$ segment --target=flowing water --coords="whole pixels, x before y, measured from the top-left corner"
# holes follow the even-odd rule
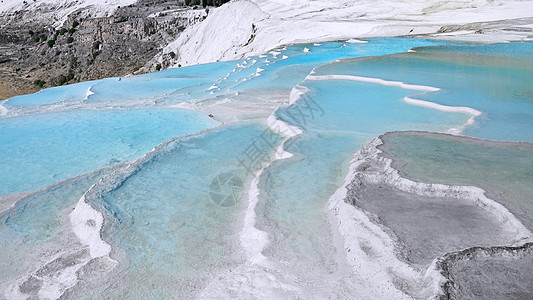
[[[214,295],[227,298],[274,297],[282,298],[409,297],[408,292],[396,283],[374,283],[353,271],[342,245],[343,238],[330,220],[326,202],[343,182],[352,155],[372,138],[389,131],[412,130],[460,133],[474,137],[533,142],[533,90],[527,79],[533,77],[532,44],[466,45],[412,38],[380,38],[361,43],[334,42],[294,45],[242,60],[207,64],[124,78],[112,78],[47,89],[32,95],[15,97],[0,104],[0,201],[8,203],[14,194],[39,190],[26,196],[0,214],[0,252],[9,253],[0,260],[0,287],[7,298],[46,297],[131,298],[187,298]],[[417,179],[440,182],[439,176],[418,171],[425,161],[412,158],[445,148],[470,147],[443,139],[430,142],[406,135],[391,136],[390,145],[399,145],[395,155],[406,164],[405,173]],[[469,158],[455,161],[452,151],[448,162],[437,167],[450,171],[446,178],[475,177],[472,170],[488,172],[506,160],[478,162],[479,168],[460,168]],[[526,193],[531,180],[528,166],[517,164],[508,172],[522,176],[519,184]],[[532,215],[529,206],[516,197],[512,202],[525,220]],[[494,150],[489,144],[487,151],[497,157],[523,150],[515,147]],[[463,183],[480,186],[499,180],[497,176]],[[515,183],[509,176],[502,190],[512,190]]]

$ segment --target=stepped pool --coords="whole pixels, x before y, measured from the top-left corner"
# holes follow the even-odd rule
[[[528,80],[533,77],[533,43],[481,45],[412,38],[377,38],[359,41],[291,45],[251,58],[172,69],[132,77],[112,78],[57,87],[0,102],[0,251],[5,254],[0,260],[0,290],[7,299],[32,298],[312,298],[412,299],[439,294],[437,279],[423,275],[431,266],[427,260],[413,267],[391,252],[375,247],[379,242],[393,250],[395,242],[394,226],[378,234],[379,216],[357,205],[337,209],[330,203],[354,171],[352,157],[374,138],[390,131],[411,131],[383,136],[385,157],[395,160],[392,165],[412,180],[430,183],[466,185],[487,189],[489,198],[506,193],[502,205],[524,225],[523,234],[531,228],[531,174],[530,146],[533,141],[533,90]],[[463,142],[446,135],[426,136],[412,131],[460,134],[476,138],[527,143]],[[506,164],[506,157],[524,156],[523,161]],[[460,153],[484,153],[483,161],[472,157]],[[417,201],[441,201],[416,194]],[[358,233],[344,231],[353,223]],[[482,176],[496,169],[501,170],[495,176]],[[365,192],[381,188],[370,184]],[[491,189],[498,182],[503,187]]]

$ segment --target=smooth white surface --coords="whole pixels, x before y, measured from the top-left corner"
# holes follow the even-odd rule
[[[238,59],[248,56],[259,55],[286,44],[340,40],[359,41],[354,38],[385,36],[392,36],[436,33],[440,31],[461,33],[474,31],[484,25],[475,22],[498,22],[499,26],[511,26],[503,21],[520,18],[533,17],[533,1],[473,0],[441,1],[437,0],[413,1],[388,0],[384,1],[350,0],[337,1],[323,0],[276,1],[272,0],[240,0],[231,2],[219,8],[211,10],[206,20],[188,28],[177,40],[171,43],[164,49],[162,53],[176,52],[179,56],[176,64],[189,65],[216,61]],[[527,34],[503,34],[494,30],[499,40],[527,40]],[[476,34],[478,40],[494,41],[494,37],[490,34]]]

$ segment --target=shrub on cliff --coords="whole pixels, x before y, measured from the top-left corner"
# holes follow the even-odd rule
[[[46,82],[42,80],[38,79],[40,80],[36,80],[35,79],[34,84],[37,85],[42,88]]]
[[[58,79],[58,85],[60,85],[60,86],[66,83],[67,81],[67,77],[63,75],[61,75]]]

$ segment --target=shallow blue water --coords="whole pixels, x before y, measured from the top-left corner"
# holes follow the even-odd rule
[[[328,199],[340,185],[345,176],[347,165],[353,154],[355,149],[359,149],[367,141],[383,132],[409,129],[413,130],[444,131],[466,121],[469,116],[457,113],[451,113],[410,105],[401,100],[414,92],[396,87],[383,87],[379,85],[345,80],[309,80],[302,84],[310,90],[294,105],[278,110],[278,117],[290,124],[302,128],[304,132],[284,149],[295,154],[291,159],[277,162],[268,170],[262,189],[264,193],[257,210],[260,220],[259,228],[268,232],[272,239],[266,253],[276,261],[291,261],[290,270],[285,271],[296,274],[306,288],[305,294],[311,297],[326,297],[331,295],[339,269],[331,254],[334,250],[330,234],[330,225],[326,222],[324,208]],[[324,280],[320,282],[315,282],[317,276]]]
[[[413,97],[414,98],[452,106],[467,106],[481,111],[483,115],[476,119],[476,123],[463,131],[466,135],[488,139],[533,142],[533,87],[527,78],[533,78],[533,42],[481,46],[452,46],[420,48],[414,53],[382,57],[370,60],[366,59],[326,66],[318,70],[316,74],[341,74],[373,77],[431,86],[441,88],[441,91]]]
[[[198,113],[174,110],[144,110],[149,108],[174,105],[186,102],[199,102],[211,99],[221,99],[232,96],[239,102],[268,101],[269,93],[275,91],[287,99],[291,88],[306,77],[315,66],[344,58],[371,55],[381,55],[406,51],[415,46],[438,45],[444,42],[416,39],[389,38],[377,39],[365,44],[351,44],[343,42],[334,42],[316,46],[311,44],[290,46],[277,55],[269,54],[244,60],[215,63],[167,70],[160,72],[125,78],[112,78],[47,89],[35,94],[12,98],[1,104],[9,110],[7,117],[14,115],[30,116],[0,119],[0,150],[3,154],[0,164],[3,171],[0,178],[4,183],[0,188],[0,196],[38,189],[58,181],[99,168],[138,157],[160,143],[172,137],[214,126],[213,122]],[[238,114],[240,119],[253,117],[258,109],[252,107],[248,113]],[[108,109],[135,107],[143,110],[121,111]],[[251,76],[258,68],[264,69],[259,76]],[[274,107],[268,107],[264,114],[269,115]],[[240,98],[233,95],[237,92],[244,94]],[[94,94],[87,96],[89,88]],[[106,111],[94,111],[94,107]],[[309,52],[302,51],[307,47]],[[218,88],[209,89],[213,85]]]
[[[36,267],[50,260],[50,255],[68,250],[73,247],[81,247],[80,242],[75,238],[69,236],[70,221],[67,216],[83,194],[88,189],[101,178],[122,167],[118,165],[72,178],[28,195],[19,200],[10,210],[0,213],[0,249],[2,249],[2,259],[0,259],[0,288],[4,289],[13,280],[35,271]]]
[[[264,160],[268,161],[281,139],[273,135],[273,144],[269,144],[258,138],[269,130],[264,126],[253,123],[246,123],[206,131],[194,136],[181,138],[171,143],[159,154],[143,163],[137,172],[123,180],[118,187],[110,192],[90,199],[90,203],[106,212],[106,223],[102,234],[104,239],[125,252],[129,264],[117,276],[121,279],[105,289],[107,294],[122,298],[142,297],[186,298],[209,282],[210,275],[231,267],[235,267],[240,259],[240,247],[235,238],[241,229],[239,217],[247,203],[241,197],[253,174],[246,169],[245,153],[253,143],[264,156]],[[212,186],[219,176],[225,174],[233,177],[237,184],[230,186],[223,182],[220,195],[231,198],[221,202],[213,194],[217,190]]]
[[[82,100],[86,96],[88,88],[95,84],[94,80],[70,85],[58,87],[54,87],[43,90],[35,94],[25,95],[14,97],[7,100],[1,103],[8,109],[32,106],[37,106],[62,102],[66,102],[78,100]]]
[[[81,110],[29,115],[4,119],[0,119],[0,151],[2,155],[0,162],[0,182],[0,195],[4,195],[36,190],[70,177],[140,157],[157,145],[170,138],[216,125],[213,121],[203,114],[197,112],[174,109],[152,108],[148,109],[100,110]]]
[[[533,141],[532,91],[527,79],[532,77],[530,44],[467,47],[436,41],[402,38],[380,38],[364,43],[329,42],[320,45],[306,44],[289,46],[257,57],[169,70],[127,78],[113,78],[45,90],[37,94],[12,98],[2,104],[8,113],[0,118],[0,196],[38,189],[73,176],[138,158],[168,139],[219,125],[206,114],[213,113],[218,120],[236,122],[171,141],[159,148],[149,156],[134,163],[135,173],[117,166],[117,172],[108,178],[115,185],[90,196],[88,201],[106,217],[101,237],[113,247],[112,257],[121,262],[106,285],[84,290],[97,298],[104,291],[111,297],[194,297],[220,273],[240,265],[245,259],[238,237],[247,203],[240,196],[259,168],[257,157],[267,162],[281,141],[262,123],[277,107],[287,105],[291,89],[299,83],[308,89],[299,102],[276,111],[276,117],[302,130],[303,134],[288,141],[284,147],[293,157],[275,162],[267,168],[259,183],[261,194],[257,209],[257,227],[268,233],[269,244],[262,254],[283,266],[274,271],[285,274],[301,286],[300,297],[333,297],[346,276],[344,262],[330,254],[339,250],[332,240],[323,205],[344,179],[350,157],[368,140],[387,131],[398,130],[423,130],[443,132],[462,125],[471,116],[461,113],[452,113],[406,104],[402,99],[406,96],[447,105],[474,107],[484,113],[464,134],[497,139]],[[42,200],[23,201],[2,215],[1,246],[12,260],[25,260],[7,241],[12,237],[19,245],[28,243],[36,254],[50,250],[51,237],[63,239],[69,225],[54,219],[67,219],[68,211],[88,188],[107,173],[103,173],[54,193],[45,190]],[[373,77],[442,88],[440,92],[428,93],[348,80],[305,80],[313,69],[317,75],[352,75]],[[242,184],[230,205],[221,205],[230,198],[220,198],[222,191],[213,194],[213,182],[227,179],[228,174],[236,176]],[[23,267],[1,277],[0,287],[4,288],[38,263],[33,256]],[[385,56],[423,46],[413,53]],[[177,109],[175,105],[185,105],[198,111]],[[245,164],[252,163],[255,167],[248,173]],[[271,144],[264,144],[264,136],[272,138]],[[347,62],[336,60],[361,57]],[[516,50],[518,58],[508,53]],[[350,291],[349,285],[339,290]],[[93,94],[86,98],[89,88]]]

